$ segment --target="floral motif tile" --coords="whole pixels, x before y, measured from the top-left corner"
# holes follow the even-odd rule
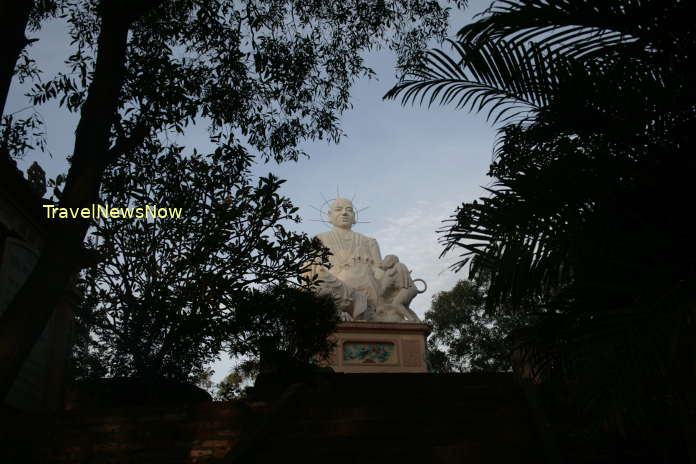
[[[343,345],[343,360],[348,361],[370,364],[368,363],[385,363],[394,355],[394,343],[381,343],[345,342]]]

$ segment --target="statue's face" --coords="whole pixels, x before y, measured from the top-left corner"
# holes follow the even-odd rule
[[[343,229],[350,230],[355,222],[355,212],[351,201],[346,199],[338,198],[331,205],[328,214],[329,222],[336,227]]]

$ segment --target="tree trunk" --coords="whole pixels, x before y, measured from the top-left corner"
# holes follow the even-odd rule
[[[4,110],[14,71],[17,61],[23,48],[29,43],[25,35],[25,31],[28,21],[29,15],[33,7],[34,0],[0,0],[0,44],[3,44],[0,48],[0,116],[4,115]]]
[[[128,32],[135,17],[124,17],[114,2],[104,1],[100,9],[101,29],[97,45],[97,57],[93,79],[88,90],[88,96],[81,110],[81,117],[77,127],[73,159],[59,207],[67,208],[83,208],[97,202],[101,179],[107,163],[111,128],[117,115],[119,94],[122,87],[125,67]],[[72,276],[78,271],[82,244],[90,223],[88,219],[54,219],[48,240],[43,249],[34,270],[0,319],[0,398],[5,398],[30,351],[52,315],[55,304],[69,285]]]

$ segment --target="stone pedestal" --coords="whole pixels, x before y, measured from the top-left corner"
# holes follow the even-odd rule
[[[336,347],[327,364],[337,372],[352,373],[385,373],[408,372],[428,372],[425,360],[426,339],[431,329],[424,323],[356,322],[345,322],[338,324],[336,333],[332,335],[336,343]]]

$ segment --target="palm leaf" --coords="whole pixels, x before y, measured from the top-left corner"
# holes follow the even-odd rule
[[[451,41],[452,55],[438,49],[427,52],[419,66],[409,72],[407,78],[399,83],[385,95],[384,99],[395,99],[400,96],[402,104],[426,104],[430,107],[435,103],[454,106],[458,109],[467,109],[478,112],[486,110],[488,120],[507,122],[524,115],[528,116],[535,111],[550,104],[557,92],[559,83],[565,80],[589,79],[589,69],[545,47],[535,44],[516,44],[502,41],[474,45]]]
[[[504,123],[489,174],[497,181],[479,201],[462,205],[441,230],[444,253],[459,253],[456,271],[471,263],[470,277],[490,277],[487,309],[520,308],[535,310],[541,317],[528,341],[530,361],[544,378],[558,377],[584,412],[597,411],[597,419],[619,421],[628,418],[640,423],[676,397],[694,377],[675,371],[678,333],[686,326],[693,332],[693,322],[686,321],[696,298],[696,289],[666,292],[670,288],[694,281],[696,248],[683,219],[691,209],[689,185],[696,165],[693,161],[693,126],[696,115],[693,96],[693,59],[696,48],[688,2],[656,0],[505,0],[496,2],[480,19],[462,29],[449,51],[433,50],[384,97],[410,104],[446,104],[471,111],[485,111],[489,119]],[[654,198],[657,191],[675,192],[662,202]],[[649,404],[641,399],[652,394]]]
[[[551,2],[538,0],[502,0],[496,2],[485,12],[486,16],[473,23],[462,28],[458,34],[458,40],[466,42],[485,42],[503,39],[516,43],[534,41],[554,49],[559,45],[567,47],[585,47],[588,37],[596,41],[592,47],[598,50],[613,46],[618,43],[639,40],[646,44],[654,44],[657,40],[655,32],[659,27],[647,28],[643,25],[659,22],[661,15],[656,14],[670,6],[659,5],[666,2],[639,0],[624,0],[620,2],[610,2],[602,0],[559,0]]]

